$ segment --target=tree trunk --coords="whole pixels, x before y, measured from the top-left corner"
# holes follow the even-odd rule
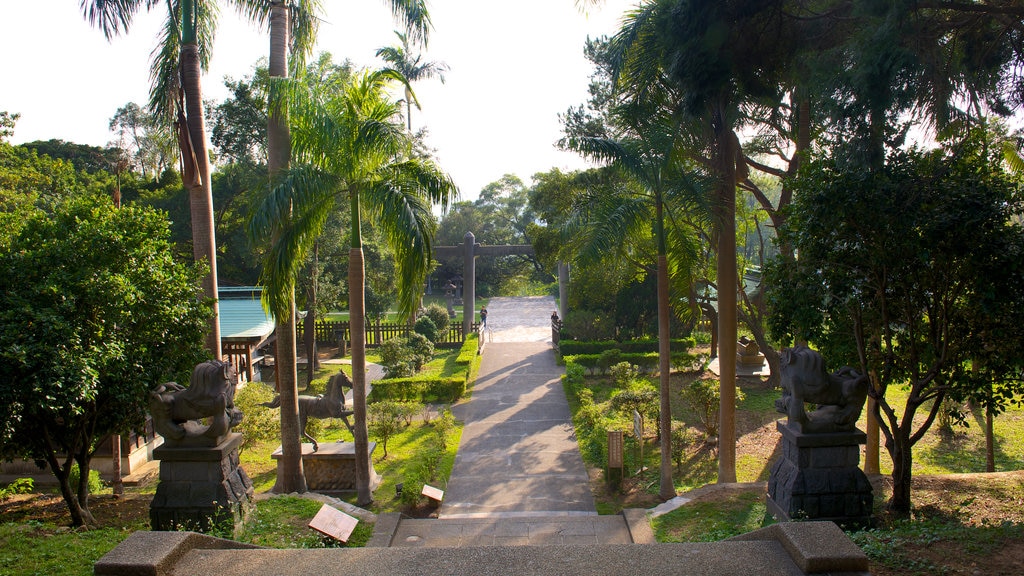
[[[994,445],[994,416],[992,406],[986,406],[985,436],[986,444],[986,472],[995,472]]]
[[[893,464],[892,478],[893,482],[893,494],[887,506],[889,511],[902,515],[909,514],[911,507],[912,469],[912,448],[910,441],[899,428],[893,430],[893,439],[886,442]]]
[[[301,431],[299,427],[296,355],[296,338],[294,288],[292,284],[289,309],[285,318],[278,318],[275,328],[277,337],[277,347],[275,376],[281,404],[280,408],[282,453],[280,469],[282,473],[278,475],[274,491],[280,493],[305,492],[307,488],[302,461]],[[268,126],[268,165],[270,180],[274,181],[278,173],[288,167],[290,152],[287,109],[280,106],[273,87],[270,96]],[[288,10],[282,2],[275,2],[272,8],[270,30],[270,54],[269,69],[271,77],[286,77],[289,28]]]
[[[187,138],[181,150],[184,162],[194,170],[194,178],[184,182],[189,194],[194,260],[207,264],[209,271],[202,281],[204,296],[212,300],[214,314],[210,322],[210,327],[205,346],[215,360],[222,357],[219,318],[219,308],[216,301],[218,287],[213,204],[209,162],[205,131],[201,84],[201,70],[197,43],[193,42],[182,43],[180,55],[181,79],[185,103],[186,130]]]
[[[351,354],[353,377],[353,405],[357,500],[357,505],[366,507],[373,501],[370,489],[368,433],[366,415],[365,329],[365,306],[363,290],[364,274],[363,254],[361,248],[352,247],[349,256],[349,277],[350,321],[352,344]],[[353,219],[353,227],[358,226],[358,220]]]
[[[315,325],[318,287],[318,251],[319,241],[313,245],[313,259],[311,265],[310,284],[307,294],[307,312],[304,322],[304,345],[307,357],[307,370],[306,387],[309,388],[312,384],[315,374],[320,368],[316,343]]]
[[[720,376],[720,415],[718,483],[736,483],[736,435],[735,424],[737,325],[737,271],[735,217],[736,187],[736,159],[738,142],[730,130],[717,135],[717,142],[721,179],[717,201],[718,250],[717,272],[719,360]],[[724,122],[724,117],[718,122]]]
[[[657,285],[659,340],[659,352],[660,410],[659,415],[660,459],[660,480],[659,497],[664,500],[673,499],[676,495],[672,474],[671,427],[672,419],[671,408],[670,363],[670,323],[668,261],[665,254],[661,252],[658,256]],[[661,206],[659,202],[658,209],[660,221]]]

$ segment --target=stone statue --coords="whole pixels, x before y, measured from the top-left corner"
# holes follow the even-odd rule
[[[817,352],[802,345],[783,350],[780,356],[783,397],[775,401],[776,409],[788,416],[789,425],[797,427],[800,431],[809,433],[840,432],[853,431],[867,396],[869,383],[867,376],[858,373],[850,367],[844,367],[832,374],[826,373],[822,356]],[[808,414],[804,403],[816,404],[818,408]]]
[[[194,368],[189,387],[185,388],[174,382],[166,382],[150,392],[150,410],[155,430],[162,435],[169,446],[217,446],[225,439],[231,428],[241,422],[244,414],[234,406],[234,396],[238,379],[236,371],[230,363],[217,360],[212,360],[199,364]]]
[[[343,388],[352,388],[352,382],[342,370],[330,377],[326,386],[325,394],[316,396],[298,395],[299,425],[302,435],[312,443],[314,452],[318,451],[318,444],[314,438],[305,431],[309,418],[341,418],[350,432],[354,433],[353,427],[348,418],[354,411],[346,409],[346,402]],[[269,408],[279,408],[281,403],[279,394],[271,402],[262,404]]]

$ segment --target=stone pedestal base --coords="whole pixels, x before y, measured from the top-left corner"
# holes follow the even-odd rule
[[[302,454],[303,468],[308,490],[329,494],[356,491],[355,446],[350,442],[332,442],[330,443],[320,443],[318,452],[313,452],[312,444],[306,443],[302,444]],[[380,482],[380,476],[374,471],[372,456],[377,443],[370,441],[369,446],[368,466],[370,473],[370,491],[375,490]],[[278,471],[280,475],[282,450],[280,446],[271,455],[277,461]]]
[[[871,526],[873,494],[870,482],[859,467],[860,445],[866,442],[866,435],[860,431],[819,434],[806,434],[778,420],[777,427],[782,434],[783,453],[773,466],[769,477],[767,503],[768,511],[781,521],[795,519],[818,520],[830,520],[842,526]]]
[[[153,451],[154,458],[160,461],[159,483],[150,508],[152,530],[194,530],[207,531],[225,528],[229,522],[233,534],[238,534],[250,509],[254,491],[251,481],[239,464],[238,447],[243,439],[240,433],[232,433],[217,447],[169,447],[165,444]]]

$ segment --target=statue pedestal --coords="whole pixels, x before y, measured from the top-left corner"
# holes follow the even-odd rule
[[[152,530],[190,530],[209,531],[213,528],[221,528],[231,521],[233,534],[238,534],[249,511],[254,490],[251,481],[239,464],[238,447],[243,439],[240,433],[230,433],[219,445],[212,447],[187,447],[162,445],[153,451],[153,457],[160,461],[159,483],[150,508]]]
[[[780,420],[776,425],[782,436],[782,456],[773,465],[769,477],[767,503],[768,511],[780,521],[798,520],[831,520],[842,527],[871,526],[873,497],[871,484],[859,466],[860,445],[867,443],[865,434],[859,431],[832,433],[804,433]]]
[[[309,490],[328,494],[333,493],[352,492],[356,490],[355,446],[353,442],[325,442],[319,444],[319,450],[314,452],[311,443],[302,443],[302,459],[305,478]],[[369,446],[368,467],[370,474],[370,491],[375,490],[380,482],[380,476],[374,471],[372,456],[377,443],[370,441]],[[280,474],[282,450],[280,446],[272,454],[272,458],[277,460],[278,474]]]

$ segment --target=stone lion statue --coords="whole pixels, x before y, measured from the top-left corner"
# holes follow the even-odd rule
[[[230,363],[217,360],[212,360],[199,364],[194,368],[189,387],[184,387],[174,382],[166,382],[150,392],[150,410],[155,430],[163,436],[169,445],[204,446],[215,446],[222,442],[232,427],[241,422],[243,415],[234,405],[234,397],[238,378],[235,369]]]
[[[783,396],[776,401],[776,410],[788,416],[789,425],[798,427],[801,431],[815,433],[853,431],[867,397],[869,386],[868,378],[849,367],[844,367],[832,374],[826,372],[822,356],[817,352],[805,346],[801,345],[783,350],[780,356]],[[817,408],[809,413],[804,403],[816,404]]]

